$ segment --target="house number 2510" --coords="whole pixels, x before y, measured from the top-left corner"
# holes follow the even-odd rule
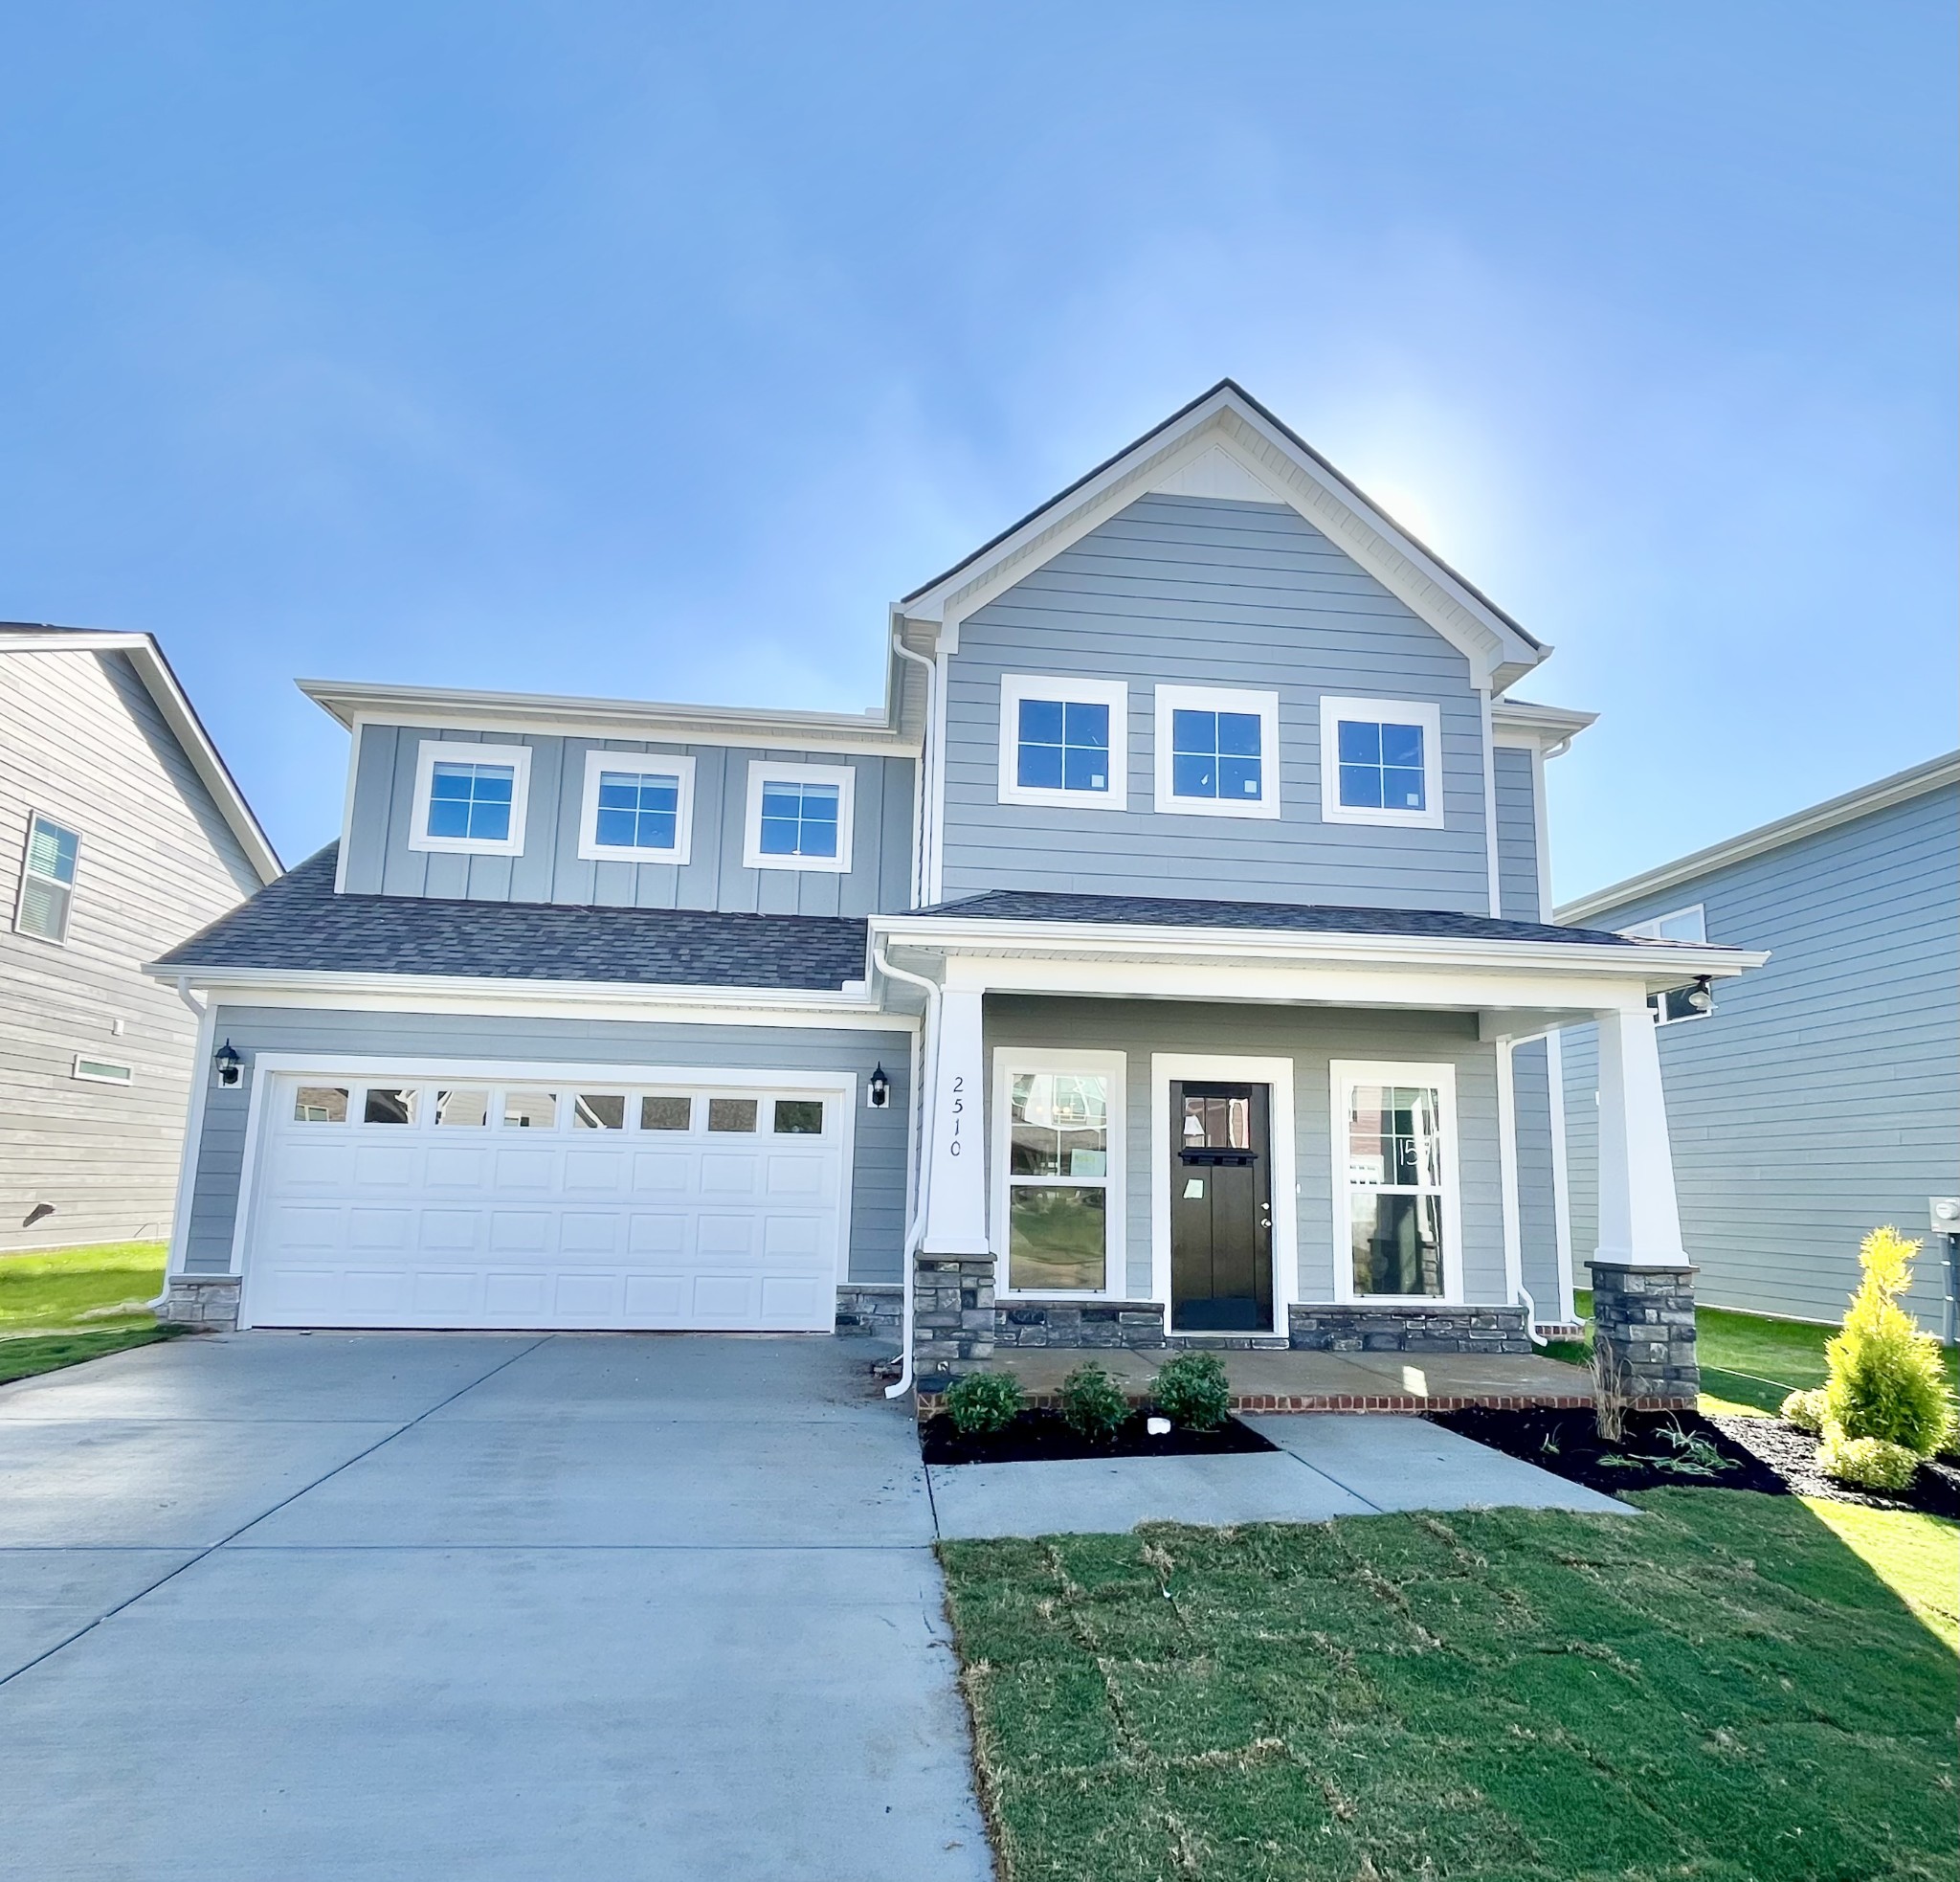
[[[951,1094],[950,1109],[952,1119],[950,1137],[947,1149],[949,1156],[958,1157],[963,1154],[963,1145],[960,1139],[961,1128],[961,1117],[964,1110],[964,1077],[956,1075],[951,1082]]]

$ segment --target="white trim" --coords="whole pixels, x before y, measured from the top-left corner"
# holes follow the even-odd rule
[[[1129,759],[1128,683],[1122,680],[1031,674],[1002,674],[999,687],[997,797],[1000,803],[1120,811],[1126,810]],[[1018,769],[1018,707],[1026,699],[1107,706],[1109,713],[1109,773],[1105,791],[1020,786],[1015,780]]]
[[[1690,945],[1707,945],[1704,903],[1698,901],[1616,930],[1631,939],[1686,941]],[[1666,935],[1660,931],[1669,924],[1679,922],[1689,916],[1693,916],[1698,932],[1688,937]]]
[[[990,1237],[997,1261],[996,1299],[1092,1300],[1125,1297],[1127,1245],[1126,1225],[1127,1153],[1126,1149],[1127,1059],[1123,1052],[999,1046],[993,1049],[991,1213]],[[1018,1073],[1086,1074],[1104,1078],[1107,1087],[1105,1171],[1100,1180],[1061,1176],[1027,1180],[1070,1187],[1101,1188],[1104,1196],[1105,1255],[1103,1285],[1094,1291],[1025,1289],[1013,1288],[1009,1236],[1011,1081]]]
[[[406,844],[410,850],[438,853],[514,857],[523,854],[532,747],[424,738],[419,742],[411,826]],[[510,832],[505,840],[434,837],[428,833],[434,770],[439,762],[511,768],[513,773]]]
[[[67,947],[76,896],[80,878],[80,854],[85,834],[30,804],[23,832],[12,931],[30,941],[56,948]],[[35,824],[45,820],[51,828],[74,840],[76,847],[74,876],[66,884],[31,867]],[[31,880],[50,885],[64,894],[60,930],[55,936],[38,933],[22,926],[28,885]]]
[[[1546,1035],[1551,1146],[1555,1243],[1559,1288],[1559,1313],[1562,1326],[1575,1321],[1573,1257],[1570,1200],[1562,1040],[1562,1033],[1556,1029]]]
[[[845,874],[851,867],[855,777],[855,767],[804,764],[759,759],[748,761],[744,865],[750,868]],[[767,855],[760,850],[764,780],[803,784],[833,785],[838,788],[838,824],[837,852],[835,857]]]
[[[1158,683],[1154,690],[1154,751],[1155,810],[1160,814],[1271,819],[1281,817],[1281,774],[1280,697],[1278,691]],[[1260,723],[1261,795],[1256,800],[1178,796],[1173,788],[1172,714],[1179,709],[1255,715]]]
[[[198,1013],[191,1064],[191,1081],[187,1126],[181,1149],[170,1240],[168,1243],[163,1291],[167,1293],[169,1279],[182,1272],[198,1184],[200,1150],[209,1090],[214,1081],[212,1064],[213,1030],[216,1019],[215,1003],[207,1001]]]
[[[1598,714],[1498,696],[1492,703],[1492,732],[1497,744],[1534,750],[1546,758],[1560,755],[1576,736],[1597,722]]]
[[[114,1068],[122,1072],[122,1076],[110,1076],[104,1073],[83,1070],[84,1064],[111,1065],[115,1063],[104,1059],[97,1059],[85,1053],[78,1052],[74,1055],[71,1076],[74,1080],[102,1084],[122,1087],[132,1087],[135,1081],[133,1065],[121,1065]]]
[[[1519,1161],[1515,1088],[1514,1040],[1504,1039],[1495,1042],[1497,1104],[1503,1256],[1507,1305],[1516,1304],[1524,1292]]]
[[[345,893],[353,836],[353,820],[358,782],[364,723],[358,716],[351,725],[340,837],[336,853],[334,893]]]
[[[1960,781],[1960,751],[1939,757],[1567,903],[1557,909],[1555,919],[1570,925],[1587,925],[1620,907],[1659,894],[1684,883]]]
[[[1290,1308],[1299,1298],[1299,1211],[1296,1148],[1295,1064],[1293,1058],[1182,1053],[1152,1053],[1150,1064],[1152,1135],[1149,1154],[1152,1296],[1165,1307],[1167,1333],[1171,1333],[1171,1252],[1169,1213],[1170,1159],[1170,1084],[1176,1080],[1216,1080],[1266,1084],[1269,1087],[1268,1126],[1273,1216],[1270,1249],[1273,1270],[1274,1334],[1287,1333]]]
[[[1391,1307],[1437,1307],[1464,1305],[1463,1260],[1456,1068],[1447,1063],[1382,1062],[1334,1060],[1329,1065],[1334,1299],[1338,1304]],[[1440,1296],[1359,1294],[1353,1286],[1349,1185],[1347,1179],[1349,1097],[1353,1086],[1365,1083],[1434,1087],[1438,1093],[1442,1178],[1443,1292]]]
[[[598,862],[655,863],[680,865],[690,861],[695,774],[695,757],[593,749],[586,753],[577,852],[579,859]],[[675,844],[667,848],[604,846],[597,841],[596,825],[601,776],[606,772],[650,776],[674,776],[679,784]]]
[[[1444,825],[1439,706],[1434,701],[1323,695],[1320,700],[1321,815],[1325,822],[1441,829]],[[1342,720],[1362,724],[1417,725],[1423,732],[1425,807],[1421,811],[1345,805],[1340,801],[1338,727]]]

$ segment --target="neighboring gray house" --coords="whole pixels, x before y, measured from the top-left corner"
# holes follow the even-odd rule
[[[0,623],[0,1251],[167,1236],[171,1226],[196,1022],[175,993],[143,972],[155,955],[278,877],[280,863],[150,637]]]
[[[1960,752],[1933,760],[1564,906],[1560,921],[1770,951],[1768,965],[1719,995],[1711,1014],[1698,1018],[1676,999],[1658,1029],[1683,1230],[1707,1302],[1818,1321],[1838,1319],[1857,1281],[1859,1241],[1881,1222],[1925,1237],[1931,1197],[1960,1195]],[[1573,1232],[1590,1234],[1595,1208],[1596,1050],[1590,1027],[1565,1035],[1566,1105]],[[1946,1251],[1931,1243],[1917,1267],[1914,1305],[1938,1326]]]
[[[155,966],[211,1003],[190,1128],[196,1182],[170,1258],[171,1312],[202,1324],[809,1330],[905,1324],[923,1366],[969,1364],[1002,1344],[1216,1343],[1513,1351],[1571,1315],[1572,1250],[1559,1198],[1553,1028],[1603,1015],[1614,1048],[1605,1145],[1615,1180],[1598,1255],[1624,1267],[1682,1266],[1648,995],[1748,967],[1749,954],[1548,925],[1542,768],[1591,718],[1511,696],[1549,652],[1228,381],[890,610],[887,704],[865,714],[762,711],[304,682],[352,739],[341,840]]]

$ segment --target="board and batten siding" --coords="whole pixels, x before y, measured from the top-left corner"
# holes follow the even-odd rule
[[[168,1236],[197,1021],[173,990],[144,975],[141,967],[246,898],[260,885],[256,872],[126,655],[113,650],[0,652],[0,1250]],[[67,941],[57,947],[13,929],[31,816],[39,811],[80,838]],[[131,1067],[128,1087],[83,1082],[73,1076],[77,1054]],[[22,1221],[40,1201],[55,1210],[30,1228]]]
[[[1456,1070],[1465,1299],[1476,1304],[1506,1302],[1494,1045],[1478,1041],[1475,1015],[989,995],[985,1002],[984,1041],[988,1056],[987,1105],[991,1111],[993,1053],[1003,1049],[1122,1051],[1126,1057],[1125,1288],[1130,1298],[1152,1298],[1151,1056],[1158,1053],[1289,1058],[1293,1061],[1300,1302],[1325,1304],[1333,1301],[1331,1061],[1359,1060],[1449,1064]]]
[[[941,895],[946,901],[1000,888],[1434,908],[1489,914],[1481,709],[1465,659],[1295,510],[1284,505],[1156,495],[1142,498],[960,622],[958,651],[948,659]],[[998,802],[1000,677],[1008,673],[1125,680],[1129,685],[1127,807],[1123,812]],[[1159,814],[1154,808],[1154,686],[1159,683],[1274,690],[1280,699],[1279,818]],[[1433,702],[1441,713],[1444,829],[1391,828],[1322,821],[1318,705],[1323,694]]]
[[[1949,785],[1588,918],[1590,926],[1622,928],[1702,903],[1709,941],[1771,951],[1766,966],[1720,987],[1714,1016],[1661,1028],[1659,1044],[1685,1246],[1701,1269],[1698,1290],[1711,1304],[1810,1319],[1836,1320],[1857,1283],[1859,1241],[1882,1222],[1924,1237],[1928,1197],[1960,1193],[1960,790]],[[1564,1033],[1573,1243],[1581,1259],[1596,1244],[1597,1042],[1591,1025]],[[1936,1327],[1942,1288],[1938,1250],[1929,1245],[1917,1266],[1913,1306]]]
[[[909,1036],[900,1031],[553,1019],[520,1015],[400,1013],[225,1005],[217,1011],[217,1028],[247,1060],[245,1075],[234,1088],[208,1084],[184,1264],[187,1274],[222,1274],[230,1270],[239,1199],[254,1061],[260,1052],[359,1059],[442,1062],[534,1062],[545,1079],[553,1064],[703,1068],[707,1070],[834,1071],[858,1075],[860,1089],[880,1063],[892,1082],[891,1102],[884,1109],[857,1106],[852,1176],[849,1280],[860,1283],[897,1283],[904,1230],[909,1100]]]
[[[348,892],[510,902],[858,917],[909,906],[914,773],[912,760],[881,755],[604,740],[366,723],[355,739],[353,795],[342,886]],[[529,746],[532,752],[523,853],[513,858],[422,851],[409,847],[420,745],[428,741]],[[692,756],[695,767],[690,860],[684,864],[590,861],[578,857],[587,753],[596,749],[631,756]],[[855,771],[852,861],[849,872],[747,868],[743,860],[750,760],[767,758],[787,764],[848,765]]]

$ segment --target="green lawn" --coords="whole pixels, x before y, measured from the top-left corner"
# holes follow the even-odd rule
[[[123,1243],[37,1254],[0,1256],[0,1382],[53,1370],[171,1335],[176,1329],[160,1328],[143,1305],[161,1290],[166,1249],[162,1243]]]
[[[1702,1490],[1645,1493],[1643,1519],[1527,1512],[1353,1518],[1319,1526],[1192,1530],[941,1546],[976,1739],[976,1762],[1005,1882],[1209,1878],[1211,1882],[1578,1881],[1605,1877],[1727,1882],[1955,1876],[1954,1656],[1862,1557],[1801,1500]],[[1960,1579],[1960,1532],[1908,1516],[1928,1578]],[[1865,1524],[1864,1546],[1885,1556],[1882,1523]]]

